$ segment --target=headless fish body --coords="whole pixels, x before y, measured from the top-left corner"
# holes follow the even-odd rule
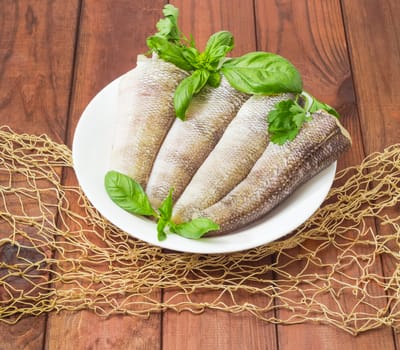
[[[272,96],[253,96],[244,103],[235,117],[229,125],[218,143],[196,173],[175,205],[174,210],[174,222],[188,221],[200,211],[214,204],[227,194],[241,181],[245,178],[265,149],[269,141],[267,129],[267,114],[274,109],[276,103],[291,98],[291,93]]]
[[[155,158],[167,132],[175,119],[175,113],[173,103],[173,96],[177,86],[188,74],[172,64],[159,59],[155,56],[148,58],[139,54],[137,62],[137,67],[125,74],[122,78],[119,86],[118,105],[118,114],[110,164],[110,168],[128,175],[144,187],[146,184]]]
[[[221,228],[218,233],[230,231],[243,226],[263,216],[292,193],[302,184],[335,161],[341,153],[349,148],[351,141],[347,131],[341,126],[336,118],[325,112],[320,111],[313,114],[312,121],[305,123],[295,139],[282,145],[270,143],[249,173],[247,177],[234,188],[221,200],[200,212],[195,216],[208,218],[219,224]]]
[[[167,196],[170,188],[174,188],[173,197],[174,201],[179,197],[201,165],[213,149],[224,132],[226,128],[248,96],[232,88],[226,80],[222,78],[220,86],[216,88],[206,88],[193,98],[188,109],[185,122],[177,119],[174,123],[165,139],[156,159],[147,185],[146,192],[153,206],[158,207]]]

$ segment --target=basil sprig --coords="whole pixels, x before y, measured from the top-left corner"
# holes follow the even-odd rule
[[[191,100],[193,96],[199,93],[207,84],[213,87],[218,87],[220,83],[221,79],[219,71],[225,59],[226,54],[233,49],[233,39],[232,34],[226,31],[221,31],[212,35],[208,41],[204,52],[199,52],[194,46],[192,41],[188,47],[184,44],[188,41],[184,39],[179,43],[171,42],[166,38],[155,35],[148,38],[147,43],[150,49],[157,53],[160,58],[171,63],[184,70],[188,71],[192,74],[183,80],[178,86],[174,94],[174,105],[176,114],[178,118],[185,120],[186,112]]]
[[[287,92],[300,93],[302,89],[302,82],[300,74],[290,62],[278,55],[265,52],[253,52],[238,58],[227,59],[226,55],[234,48],[234,40],[232,34],[227,31],[221,31],[211,35],[206,45],[204,52],[200,52],[196,49],[194,40],[188,40],[180,31],[177,24],[178,10],[171,5],[166,5],[163,12],[166,18],[160,20],[157,24],[159,32],[148,38],[147,43],[148,47],[162,59],[173,64],[182,69],[192,74],[183,80],[178,86],[174,94],[174,104],[176,115],[180,119],[185,120],[187,110],[194,95],[198,94],[205,86],[218,87],[220,83],[222,73],[233,87],[242,92],[250,94],[260,94],[267,95]]]
[[[303,91],[301,94],[297,95],[294,100],[290,99],[279,102],[275,105],[275,108],[267,115],[268,126],[268,130],[271,142],[281,145],[288,141],[292,141],[298,134],[304,123],[312,119],[311,115],[318,110],[324,110],[338,118],[339,118],[339,114],[335,109],[328,105],[319,101],[309,94]],[[304,100],[304,103],[299,103],[300,99]]]
[[[133,214],[154,217],[157,221],[157,236],[159,241],[166,240],[168,232],[171,232],[190,239],[198,239],[207,233],[219,229],[219,225],[207,218],[197,218],[190,221],[179,224],[172,223],[172,210],[173,206],[172,195],[172,189],[156,211],[152,206],[144,190],[138,183],[128,176],[116,171],[112,170],[106,173],[104,183],[106,191],[113,202],[123,209]]]

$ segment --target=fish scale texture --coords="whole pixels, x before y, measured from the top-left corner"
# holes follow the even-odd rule
[[[282,94],[274,96],[253,96],[244,103],[235,117],[225,131],[221,139],[196,173],[186,189],[174,207],[174,221],[189,221],[195,213],[212,205],[222,198],[247,176],[254,164],[264,151],[269,141],[267,129],[267,115],[274,107],[276,103],[291,98],[293,94]]]
[[[187,75],[187,73],[173,65],[155,57],[149,58],[139,55],[137,66],[122,77],[119,87],[117,118],[113,147],[110,162],[110,168],[128,175],[144,187],[146,184],[152,168],[155,157],[167,132],[175,119],[175,115],[173,103],[173,96],[177,86]]]
[[[189,107],[185,122],[177,119],[174,123],[164,141],[156,158],[146,191],[152,204],[157,207],[168,194],[170,188],[174,188],[173,197],[174,202],[179,197],[191,180],[200,166],[205,160],[218,142],[228,125],[236,115],[239,109],[249,96],[238,91],[231,87],[226,79],[222,78],[220,86],[216,88],[206,88],[193,98]]]
[[[339,123],[336,118],[325,112],[314,113],[312,120],[304,124],[298,135],[293,141],[280,145],[269,143],[264,152],[251,170],[246,178],[221,200],[197,214],[212,219],[221,226],[220,232],[230,231],[247,224],[261,217],[267,213],[291,194],[302,184],[335,161],[341,153],[348,149],[351,143],[349,136]]]

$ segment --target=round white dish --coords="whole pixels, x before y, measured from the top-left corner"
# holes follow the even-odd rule
[[[119,78],[117,78],[97,94],[88,105],[81,116],[75,131],[72,150],[74,168],[80,185],[85,194],[97,210],[112,223],[132,236],[157,246],[177,251],[197,253],[226,253],[249,249],[268,243],[284,236],[292,231],[308,219],[319,207],[325,198],[333,182],[336,169],[336,162],[321,172],[299,188],[286,200],[267,215],[256,222],[230,234],[194,240],[187,239],[174,234],[168,235],[167,239],[161,242],[157,240],[156,224],[147,219],[130,214],[113,203],[106,193],[104,186],[104,177],[109,168],[108,166],[111,150],[118,90]]]

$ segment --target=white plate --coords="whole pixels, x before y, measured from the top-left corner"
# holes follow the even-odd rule
[[[157,240],[156,224],[148,220],[128,213],[120,208],[110,200],[104,188],[104,176],[109,169],[108,164],[110,155],[117,99],[118,84],[120,77],[112,82],[96,95],[86,108],[81,117],[75,131],[72,150],[74,167],[80,186],[91,202],[101,214],[114,224],[132,236],[154,245],[178,251],[198,253],[224,253],[238,251],[253,248],[265,244],[282,237],[292,231],[309,218],[319,207],[328,193],[334,178],[336,167],[336,162],[303,185],[286,200],[261,220],[242,229],[230,234],[196,240],[187,239],[174,234],[168,235],[167,239],[161,242]]]

